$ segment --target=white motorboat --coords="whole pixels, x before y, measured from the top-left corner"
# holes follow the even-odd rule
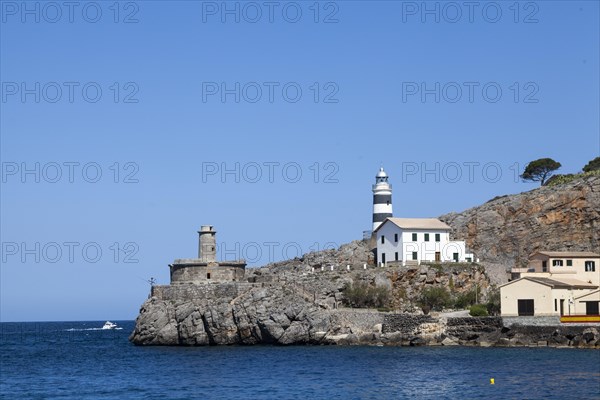
[[[103,330],[110,329],[116,329],[118,325],[110,321],[106,321],[102,328]]]

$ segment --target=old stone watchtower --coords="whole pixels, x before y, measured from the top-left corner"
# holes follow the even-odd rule
[[[211,225],[203,225],[198,233],[199,235],[198,258],[194,259],[176,259],[170,266],[170,279],[172,285],[181,284],[204,284],[212,282],[231,282],[242,281],[244,278],[246,264],[244,260],[216,262],[216,232]]]

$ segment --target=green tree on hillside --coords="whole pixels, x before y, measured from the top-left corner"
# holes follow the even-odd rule
[[[600,170],[600,157],[597,157],[587,163],[583,168],[583,172],[587,172],[596,171]]]
[[[364,308],[381,308],[389,306],[391,296],[390,289],[382,286],[372,286],[365,282],[354,280],[353,283],[345,285],[342,291],[344,304],[351,306],[349,307]]]
[[[550,158],[545,158],[532,161],[527,165],[521,177],[524,180],[537,181],[541,182],[542,187],[547,180],[547,179],[551,177],[553,172],[560,168],[561,164]]]
[[[440,311],[451,304],[451,295],[445,288],[441,287],[431,287],[423,290],[419,301],[419,305],[428,307],[433,310]]]

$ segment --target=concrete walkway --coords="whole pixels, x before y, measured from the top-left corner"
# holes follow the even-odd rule
[[[439,317],[448,318],[465,317],[469,317],[469,310],[461,310],[459,311],[447,312],[443,313],[439,313]]]

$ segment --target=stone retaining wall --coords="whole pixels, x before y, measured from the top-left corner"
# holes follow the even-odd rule
[[[216,284],[206,284],[198,285],[190,284],[168,285],[157,285],[152,287],[151,293],[151,297],[155,297],[161,300],[186,300],[202,298],[232,299],[249,290],[253,287],[260,286],[262,284],[240,283],[218,283]]]
[[[333,324],[339,326],[351,326],[353,332],[374,332],[374,326],[383,325],[386,314],[372,310],[361,310],[359,311],[343,309],[341,310],[336,310],[332,311],[331,318]]]
[[[446,326],[450,329],[456,329],[456,328],[464,330],[467,329],[472,330],[489,331],[490,328],[494,329],[503,328],[503,322],[501,317],[451,317],[447,319]]]
[[[421,325],[425,323],[432,323],[437,321],[429,315],[396,314],[387,314],[384,318],[382,329],[382,333],[389,333],[398,332],[404,334],[411,334]]]

